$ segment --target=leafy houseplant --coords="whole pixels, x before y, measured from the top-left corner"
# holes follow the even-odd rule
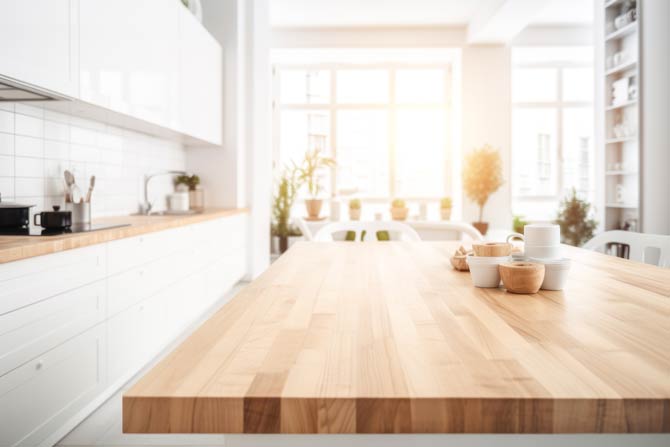
[[[350,220],[360,220],[361,212],[361,207],[362,207],[360,199],[353,199],[349,201],[349,214]]]
[[[312,151],[308,151],[301,165],[297,169],[299,182],[306,185],[310,198],[305,201],[306,208],[309,218],[314,219],[318,219],[323,202],[322,200],[317,198],[319,194],[323,189],[318,174],[323,169],[333,167],[337,164],[332,158],[324,157],[319,149],[315,149]]]
[[[440,200],[440,211],[442,220],[449,220],[451,216],[452,206],[452,199],[449,197],[445,197]]]
[[[200,210],[204,209],[204,191],[200,187],[200,179],[198,175],[178,175],[174,181],[175,185],[178,190],[183,187],[189,190],[189,204],[191,209],[196,210]]]
[[[571,194],[563,199],[560,204],[558,214],[554,223],[560,226],[562,242],[571,245],[579,247],[592,238],[597,227],[597,222],[591,216],[591,204],[577,196],[576,190],[573,188]]]
[[[463,173],[463,181],[464,191],[467,197],[479,206],[479,221],[472,224],[483,234],[487,233],[489,223],[483,222],[483,209],[491,194],[497,191],[503,185],[502,170],[502,162],[499,151],[487,144],[480,148],[475,150],[466,155]]]
[[[176,177],[174,182],[177,187],[181,185],[185,185],[188,189],[190,191],[196,190],[197,186],[200,184],[200,180],[199,176],[195,175],[190,176],[188,175],[180,175]]]
[[[406,206],[406,204],[404,200],[396,198],[392,201],[390,210],[391,214],[393,220],[406,220],[409,210]]]
[[[275,195],[273,197],[273,218],[272,235],[279,237],[279,248],[280,254],[285,252],[288,248],[288,237],[291,236],[290,219],[291,209],[294,203],[299,185],[296,176],[295,170],[290,170],[283,173],[277,184]]]
[[[513,231],[517,233],[524,234],[524,226],[528,224],[529,222],[525,220],[524,220],[522,215],[514,215],[513,218]]]

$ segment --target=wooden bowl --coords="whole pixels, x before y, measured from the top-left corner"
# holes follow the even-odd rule
[[[545,273],[545,268],[544,264],[528,262],[514,262],[510,263],[504,263],[499,265],[499,271],[504,286],[509,292],[521,294],[533,294],[538,292],[543,282]]]
[[[476,256],[485,257],[500,257],[509,256],[512,251],[512,245],[508,243],[502,242],[481,242],[479,243],[473,243],[473,249]]]
[[[461,271],[469,271],[469,266],[466,260],[467,256],[465,255],[461,255],[457,253],[449,259],[452,265],[456,270]]]

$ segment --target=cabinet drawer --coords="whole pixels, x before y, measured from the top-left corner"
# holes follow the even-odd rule
[[[105,244],[92,246],[14,262],[0,266],[0,315],[93,282],[103,278],[106,272]]]
[[[0,445],[5,446],[28,445],[36,445],[57,429],[90,401],[104,386],[104,358],[105,337],[104,325],[98,325],[43,355],[0,378]]]
[[[50,298],[7,314],[0,316],[0,376],[55,347],[76,335],[103,321],[105,317],[106,288],[105,281],[101,280],[89,285]]]

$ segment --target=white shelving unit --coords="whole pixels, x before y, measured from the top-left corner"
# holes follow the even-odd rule
[[[604,80],[604,101],[605,125],[604,129],[605,173],[605,230],[620,229],[629,229],[635,231],[642,231],[643,225],[642,218],[641,181],[640,172],[642,148],[642,134],[639,130],[642,109],[641,60],[640,35],[642,27],[640,9],[642,0],[612,0],[604,2],[604,56],[605,66],[603,70]]]

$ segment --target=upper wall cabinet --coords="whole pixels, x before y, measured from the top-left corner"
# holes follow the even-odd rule
[[[76,45],[77,22],[77,0],[3,0],[0,4],[0,75],[7,78],[67,96],[76,96],[78,71]]]
[[[148,122],[176,130],[180,129],[179,96],[179,10],[182,6],[177,1],[155,0],[116,0],[112,1],[80,0],[80,99]]]
[[[181,121],[183,132],[191,136],[216,144],[221,144],[222,134],[222,53],[220,45],[205,29],[186,8],[180,8],[180,41]]]

